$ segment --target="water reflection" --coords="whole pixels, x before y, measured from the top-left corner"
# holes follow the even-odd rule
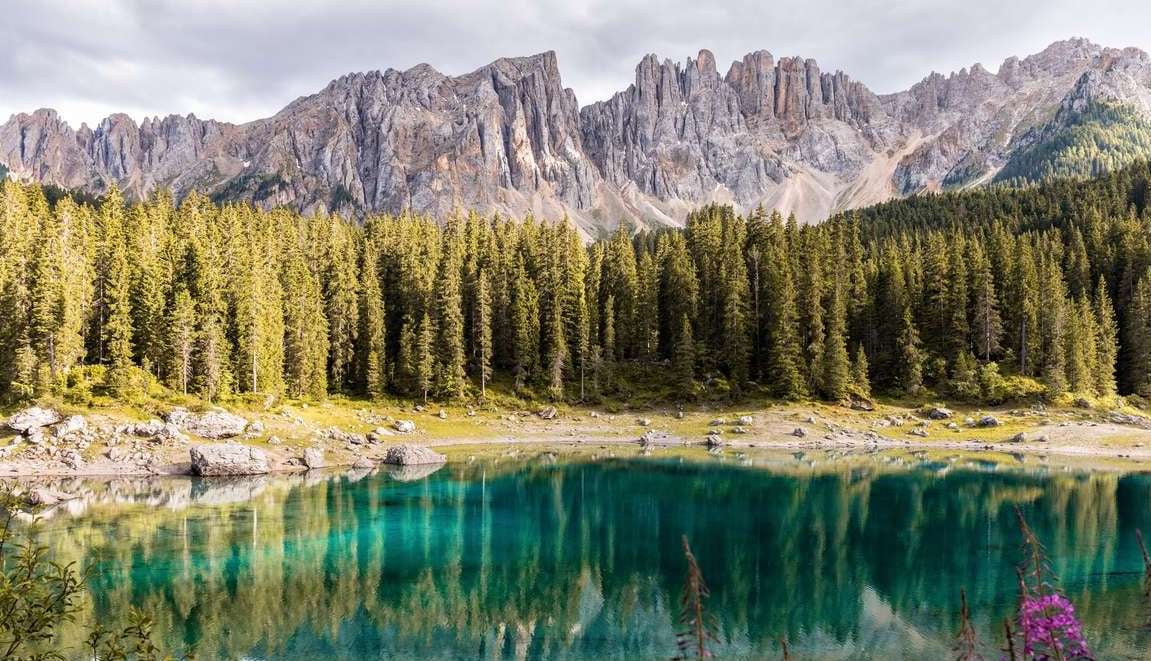
[[[154,613],[168,649],[195,649],[198,658],[667,658],[674,653],[676,608],[684,567],[678,538],[687,533],[713,591],[710,606],[719,623],[720,653],[738,657],[776,649],[774,640],[786,635],[798,659],[949,658],[961,585],[965,587],[990,659],[1002,619],[1012,610],[1019,549],[1012,508],[1019,504],[1050,550],[1055,570],[1080,609],[1099,659],[1143,658],[1150,645],[1141,593],[1141,567],[1133,530],[1151,531],[1151,477],[1136,474],[1019,472],[973,468],[894,467],[889,457],[820,472],[791,457],[776,470],[659,459],[450,465],[429,475],[378,472],[203,481],[173,477],[56,484],[84,495],[70,516],[49,519],[41,533],[58,557],[94,567],[90,615],[105,622],[135,604]],[[67,632],[78,645],[79,628]]]

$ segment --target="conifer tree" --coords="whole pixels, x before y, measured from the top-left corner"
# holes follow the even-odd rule
[[[437,351],[436,386],[439,392],[449,397],[463,396],[466,385],[466,356],[464,342],[464,325],[462,291],[462,256],[458,242],[450,238],[450,244],[443,254],[438,275],[437,312],[438,347]]]
[[[976,340],[977,349],[984,361],[990,361],[992,355],[999,352],[1002,332],[1002,325],[991,264],[979,242],[972,242],[972,279],[973,329]]]
[[[436,357],[435,352],[435,332],[432,326],[431,317],[425,313],[420,321],[418,333],[416,337],[415,354],[416,380],[423,402],[427,403],[429,395],[435,382]]]
[[[368,240],[362,250],[359,279],[361,284],[359,310],[360,327],[357,334],[358,351],[363,392],[370,397],[379,397],[386,394],[387,379],[386,344],[386,309],[377,268],[378,249],[373,241]]]
[[[522,388],[535,376],[538,365],[539,349],[539,302],[536,288],[528,275],[522,258],[516,261],[512,286],[512,315],[511,324],[513,331],[513,343],[512,347],[513,367],[516,389]]]
[[[901,365],[899,370],[898,383],[901,389],[908,394],[916,394],[922,389],[923,381],[923,354],[917,330],[913,322],[910,309],[905,309],[898,340],[899,353]]]
[[[597,379],[598,386],[603,389],[609,391],[613,388],[614,384],[616,345],[615,316],[614,295],[609,294],[606,298],[604,303],[602,341],[600,345],[601,355]]]
[[[1127,311],[1124,338],[1124,345],[1126,349],[1128,380],[1132,391],[1144,397],[1151,397],[1151,269],[1147,269],[1137,281]]]
[[[475,326],[473,333],[477,349],[477,361],[476,370],[480,383],[480,390],[481,398],[485,398],[487,384],[492,375],[492,307],[491,294],[487,272],[481,268],[477,277],[475,308],[473,315],[473,322]]]
[[[1094,311],[1095,317],[1097,367],[1094,374],[1096,392],[1102,396],[1113,396],[1116,392],[1115,372],[1118,352],[1117,327],[1114,312],[1104,279],[1101,275],[1095,289]]]
[[[114,185],[108,192],[102,205],[100,222],[102,233],[101,257],[100,262],[103,266],[100,292],[102,316],[101,338],[106,360],[113,369],[122,370],[132,365],[133,349],[132,341],[133,335],[130,270],[123,226],[124,211],[122,197]]]
[[[548,334],[551,339],[549,346],[549,354],[547,358],[548,380],[548,390],[552,398],[559,399],[563,397],[564,391],[564,374],[568,360],[568,352],[562,308],[553,304],[549,322],[550,329]]]
[[[193,373],[193,355],[195,348],[195,304],[187,289],[180,289],[176,294],[168,318],[167,346],[169,361],[167,372],[170,376],[169,385],[183,394],[188,395]]]
[[[767,376],[775,395],[784,399],[797,400],[804,398],[807,394],[806,382],[803,371],[803,353],[798,334],[799,313],[796,307],[796,294],[783,236],[781,231],[776,245],[770,253],[766,299],[768,303],[767,348]]]
[[[295,397],[323,398],[327,391],[327,368],[328,338],[327,319],[324,308],[319,280],[309,268],[301,249],[296,246],[289,246],[286,252],[284,270],[282,274],[284,296],[284,348],[285,378],[289,394]]]
[[[358,292],[357,271],[357,250],[350,227],[336,215],[327,220],[323,245],[322,289],[329,337],[327,362],[329,382],[334,389],[345,390],[352,385],[354,373],[356,338],[360,297]]]
[[[695,346],[691,322],[687,315],[683,313],[676,337],[672,360],[675,379],[680,393],[685,396],[691,396],[694,392]]]
[[[31,261],[29,265],[31,317],[29,336],[40,363],[46,367],[50,379],[54,386],[60,372],[70,366],[59,356],[60,335],[65,327],[66,302],[64,249],[56,219],[53,214],[45,213],[40,220]]]
[[[858,344],[856,350],[851,366],[851,374],[850,378],[852,390],[857,394],[865,398],[871,396],[871,390],[868,361],[865,353],[862,344]]]
[[[832,295],[828,319],[828,324],[821,365],[821,393],[826,400],[838,401],[846,398],[851,381],[850,360],[847,349],[845,326],[845,305],[842,299],[840,284],[836,283],[832,288]]]
[[[820,380],[819,364],[824,353],[824,280],[821,262],[817,257],[821,249],[816,234],[809,230],[804,233],[802,267],[795,271],[801,274],[799,293],[800,335],[805,354],[806,375],[809,383],[818,388]]]

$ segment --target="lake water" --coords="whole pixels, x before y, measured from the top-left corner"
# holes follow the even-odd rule
[[[1134,532],[1139,527],[1151,536],[1151,475],[1053,470],[991,470],[988,465],[783,456],[744,466],[733,460],[636,458],[591,461],[509,460],[447,466],[433,473],[329,474],[215,482],[178,478],[76,482],[60,485],[87,494],[71,514],[51,517],[38,533],[58,557],[91,567],[89,615],[111,625],[133,604],[154,614],[159,639],[168,651],[194,650],[198,659],[666,659],[675,654],[679,600],[686,567],[680,537],[687,534],[711,591],[706,607],[716,624],[714,651],[721,658],[780,658],[778,639],[788,639],[794,659],[948,659],[957,629],[960,587],[965,588],[988,658],[995,658],[1003,619],[1014,610],[1020,544],[1013,508],[1020,507],[1045,544],[1099,659],[1151,659],[1151,610],[1142,595],[1142,567]],[[79,625],[64,631],[69,644],[79,644]]]

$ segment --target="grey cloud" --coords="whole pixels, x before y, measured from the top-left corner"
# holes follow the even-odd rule
[[[969,0],[964,3],[902,0],[839,2],[821,0],[785,5],[747,0],[727,2],[608,0],[504,0],[308,3],[274,0],[176,2],[172,0],[109,0],[81,3],[58,0],[10,0],[0,11],[0,122],[11,113],[45,106],[57,108],[71,123],[92,122],[115,110],[136,116],[194,112],[200,116],[240,122],[271,114],[296,97],[316,91],[333,78],[351,71],[409,67],[424,61],[451,75],[472,70],[498,57],[556,50],[566,84],[574,88],[582,104],[601,99],[631,83],[635,63],[649,51],[678,61],[708,47],[722,66],[750,51],[764,48],[777,55],[814,56],[825,70],[842,69],[880,93],[903,89],[933,70],[946,72],[979,62],[993,70],[1009,55],[1027,55],[1055,40],[1078,34],[1109,46],[1150,46],[1144,27],[1151,18],[1151,7],[1140,0],[1100,0],[1086,13],[1078,0]]]

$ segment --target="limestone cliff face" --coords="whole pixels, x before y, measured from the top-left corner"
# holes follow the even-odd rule
[[[750,52],[720,76],[714,56],[705,50],[681,64],[648,55],[637,65],[634,84],[607,100],[580,108],[573,92],[563,87],[555,53],[503,59],[461,76],[447,76],[424,64],[408,70],[351,74],[334,81],[317,94],[298,99],[272,117],[240,125],[176,116],[137,123],[125,115],[112,115],[94,128],[71,129],[51,109],[16,115],[0,127],[0,161],[13,176],[98,193],[114,182],[135,197],[166,187],[179,197],[195,189],[221,200],[248,200],[265,207],[285,205],[307,211],[326,210],[355,215],[412,208],[443,216],[463,207],[553,218],[566,214],[592,235],[624,223],[637,226],[681,223],[686,209],[711,200],[728,201],[745,208],[763,204],[814,222],[833,212],[923,190],[971,185],[989,180],[1015,151],[1035,141],[1045,125],[1098,99],[1123,103],[1151,116],[1151,61],[1143,51],[1107,49],[1083,40],[1069,40],[1024,59],[1010,58],[993,74],[978,64],[948,76],[933,73],[906,91],[879,96],[841,72],[823,73],[814,59],[776,58],[766,51]]]

